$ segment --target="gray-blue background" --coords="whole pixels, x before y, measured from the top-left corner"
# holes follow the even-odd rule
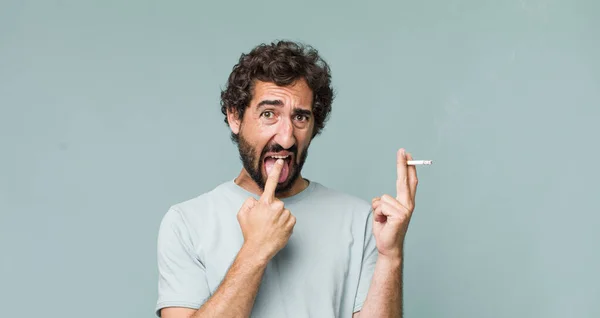
[[[236,175],[241,167],[219,109],[219,91],[240,54],[259,43],[285,38],[313,44],[331,64],[337,96],[332,117],[323,135],[314,140],[305,170],[305,176],[369,200],[372,196],[395,192],[395,150],[404,146],[419,159],[434,159],[433,167],[419,167],[418,203],[408,236],[405,271],[406,317],[598,317],[600,269],[598,200],[600,116],[600,8],[599,1],[516,0],[506,1],[457,0],[447,1],[209,1],[6,1],[0,1],[0,300],[2,317],[152,317],[156,295],[155,243],[159,221],[170,205],[195,196]]]

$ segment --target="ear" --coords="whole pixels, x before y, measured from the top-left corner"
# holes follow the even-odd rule
[[[239,133],[241,121],[241,118],[239,118],[238,114],[235,110],[229,109],[227,109],[227,117],[228,123],[233,133],[237,135]]]

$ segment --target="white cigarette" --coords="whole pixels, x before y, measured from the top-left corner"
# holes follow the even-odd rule
[[[432,164],[432,160],[409,160],[408,162],[407,160],[407,165],[430,165]]]

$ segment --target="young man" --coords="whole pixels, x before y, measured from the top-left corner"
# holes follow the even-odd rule
[[[314,49],[291,42],[281,41],[267,45],[259,45],[248,54],[243,54],[231,74],[221,97],[222,111],[232,133],[232,139],[238,146],[243,167],[238,176],[193,199],[172,206],[161,221],[158,243],[159,295],[155,313],[164,318],[213,317],[402,317],[402,272],[404,239],[414,207],[417,179],[415,167],[405,164],[412,157],[401,148],[397,154],[397,196],[383,195],[369,203],[302,177],[301,172],[312,139],[320,133],[330,112],[333,99],[329,68]],[[344,158],[332,158],[332,164]]]

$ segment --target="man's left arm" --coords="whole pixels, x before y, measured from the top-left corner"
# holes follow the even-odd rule
[[[402,269],[403,271],[402,260],[388,260],[381,257],[377,261],[366,300],[361,311],[353,314],[353,318],[361,317],[402,317],[403,302]]]
[[[374,198],[372,202],[373,214],[373,233],[375,237],[378,252],[378,256],[367,296],[361,311],[353,314],[353,318],[360,317],[388,317],[401,318],[403,313],[403,270],[404,240],[415,204],[415,198],[417,183],[416,167],[407,165],[407,160],[412,160],[412,156],[404,151],[404,149],[400,149],[397,154],[397,170],[396,199],[386,194],[379,198]]]

